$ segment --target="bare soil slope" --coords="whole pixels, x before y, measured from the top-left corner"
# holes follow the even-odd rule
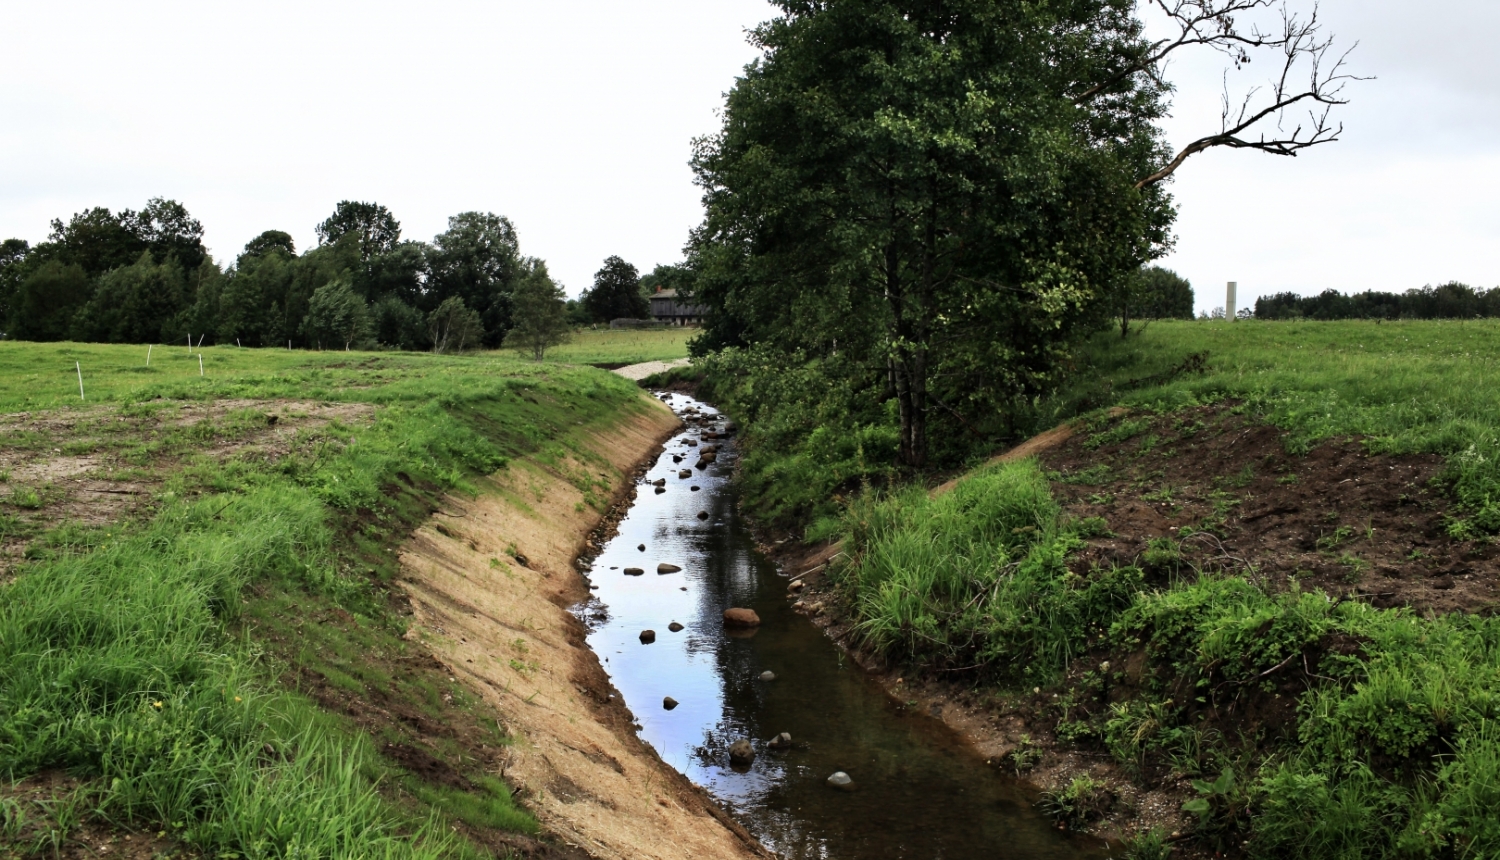
[[[765,856],[764,851],[685,778],[668,767],[635,734],[632,719],[584,639],[586,627],[566,609],[588,594],[574,563],[602,515],[587,505],[578,484],[585,473],[609,479],[618,494],[631,494],[636,465],[680,425],[676,416],[657,403],[652,410],[613,429],[591,445],[601,462],[515,463],[478,500],[457,498],[418,532],[402,551],[403,581],[415,608],[411,636],[422,638],[458,679],[483,695],[518,741],[499,755],[501,771],[551,833],[599,858],[736,858]]]

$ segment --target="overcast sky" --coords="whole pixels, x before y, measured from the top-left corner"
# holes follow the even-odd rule
[[[543,257],[572,294],[587,286],[603,258],[616,253],[645,270],[675,260],[701,209],[687,164],[692,137],[714,131],[723,94],[753,55],[744,31],[772,13],[763,0],[487,0],[225,4],[196,2],[9,2],[0,35],[0,236],[44,240],[49,221],[97,205],[136,209],[154,195],[178,199],[205,224],[210,249],[226,262],[263,229],[286,229],[302,248],[314,242],[313,228],[341,198],[378,201],[397,214],[407,238],[429,240],[455,212],[482,209],[511,217],[526,253]],[[1403,289],[1455,279],[1486,287],[1500,286],[1500,93],[1488,71],[1491,34],[1500,28],[1500,2],[1456,0],[1419,14],[1408,0],[1325,0],[1323,17],[1344,42],[1360,41],[1352,71],[1380,78],[1351,88],[1344,141],[1288,159],[1243,152],[1214,152],[1191,159],[1172,187],[1180,206],[1177,250],[1164,262],[1193,280],[1201,309],[1223,304],[1223,282],[1239,280],[1241,300],[1276,291]],[[1168,135],[1180,143],[1217,128],[1220,64],[1210,57],[1176,63],[1171,74],[1180,87]]]

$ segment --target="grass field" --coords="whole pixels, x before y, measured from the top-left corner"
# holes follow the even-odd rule
[[[552,349],[541,364],[522,360],[511,350],[453,358],[420,353],[384,352],[319,352],[213,346],[191,351],[184,347],[0,341],[0,413],[155,397],[198,400],[231,397],[288,397],[379,402],[386,398],[402,399],[410,394],[412,381],[433,371],[462,390],[496,368],[513,377],[541,377],[558,364],[626,364],[686,357],[688,340],[697,333],[695,328],[637,331],[583,331],[568,344]],[[85,390],[79,394],[80,369]],[[424,396],[434,391],[422,385]]]
[[[966,676],[1001,699],[1000,711],[1027,712],[1065,745],[1107,756],[1144,785],[1169,788],[1195,780],[1181,799],[1196,850],[1266,858],[1497,857],[1500,845],[1500,620],[1490,602],[1445,613],[1372,605],[1380,591],[1431,590],[1443,576],[1490,576],[1500,508],[1500,325],[1495,322],[1249,322],[1156,323],[1129,341],[1102,335],[1079,356],[1075,385],[1037,407],[1026,421],[1037,431],[1083,416],[1081,450],[1099,453],[1072,475],[1053,474],[1029,460],[978,469],[949,494],[931,498],[922,486],[854,498],[839,526],[849,559],[833,575],[866,643],[900,660]],[[1409,555],[1377,576],[1332,594],[1300,585],[1296,575],[1268,577],[1276,558],[1197,551],[1193,539],[1238,541],[1241,514],[1265,502],[1247,494],[1238,463],[1210,480],[1220,516],[1196,527],[1128,537],[1146,549],[1133,558],[1083,556],[1091,542],[1110,547],[1112,518],[1127,519],[1143,506],[1170,513],[1180,501],[1155,475],[1202,442],[1206,426],[1190,416],[1219,417],[1241,438],[1242,427],[1272,424],[1284,449],[1256,462],[1290,470],[1321,445],[1344,446],[1353,465],[1386,455],[1437,454],[1443,464],[1428,487],[1396,504],[1380,527]],[[1307,555],[1360,576],[1359,548],[1375,543],[1372,524],[1343,522],[1331,487],[1311,487],[1304,521],[1327,529],[1302,535]],[[1075,826],[1101,815],[1111,801],[1088,776],[1047,794],[1048,809]],[[1129,473],[1089,505],[1104,516],[1071,517],[1055,499],[1061,481],[1094,484]],[[1449,510],[1439,532],[1400,533],[1401,522],[1436,504],[1417,497],[1430,490]],[[1132,856],[1165,857],[1165,833],[1143,835]],[[1458,561],[1445,569],[1425,569],[1421,559],[1436,552]],[[1291,471],[1261,476],[1264,485],[1296,481]],[[1361,479],[1385,481],[1384,464]],[[1121,405],[1132,411],[1112,418],[1105,408]]]
[[[0,542],[9,554],[0,573],[0,777],[0,846],[16,855],[68,853],[89,829],[162,834],[169,844],[220,857],[483,857],[487,829],[535,833],[537,826],[471,751],[500,748],[508,739],[467,694],[404,641],[405,623],[384,596],[398,568],[388,548],[426,518],[440,496],[521,457],[554,458],[572,450],[573,440],[641,405],[638,388],[613,374],[584,366],[523,361],[508,353],[465,356],[204,349],[201,377],[196,352],[153,348],[149,370],[141,347],[0,343],[0,476]],[[311,676],[410,718],[355,722],[291,691]],[[431,786],[378,751],[424,744],[458,777]],[[410,725],[440,725],[447,736],[417,737]],[[645,347],[601,339],[597,354]],[[86,400],[79,401],[74,361],[83,366]]]
[[[634,364],[648,361],[669,360],[687,357],[687,342],[699,333],[699,328],[674,327],[659,329],[637,330],[583,330],[575,332],[571,342],[547,351],[547,360],[552,361],[593,364]]]

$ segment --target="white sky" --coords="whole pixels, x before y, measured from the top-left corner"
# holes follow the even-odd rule
[[[137,209],[153,195],[179,199],[206,226],[208,245],[223,262],[264,229],[287,229],[304,249],[314,242],[313,227],[343,198],[379,201],[397,214],[407,238],[429,240],[459,210],[491,210],[514,220],[526,253],[543,257],[573,295],[589,284],[603,257],[617,253],[645,270],[675,260],[701,209],[687,164],[692,136],[714,131],[723,94],[753,55],[743,31],[772,13],[764,0],[608,0],[262,3],[5,1],[0,27],[0,236],[44,240],[50,220],[96,205]],[[1491,80],[1489,35],[1500,28],[1500,2],[1452,0],[1439,13],[1420,12],[1407,0],[1325,0],[1323,16],[1344,41],[1360,40],[1353,71],[1380,77],[1352,88],[1344,141],[1289,160],[1245,152],[1215,152],[1190,159],[1172,188],[1180,206],[1177,251],[1164,262],[1194,281],[1200,309],[1223,303],[1223,282],[1238,279],[1242,305],[1269,292],[1409,288],[1456,278],[1483,287],[1500,286],[1500,136],[1500,91]],[[1167,129],[1176,143],[1217,128],[1220,63],[1211,57],[1176,64],[1177,115]]]

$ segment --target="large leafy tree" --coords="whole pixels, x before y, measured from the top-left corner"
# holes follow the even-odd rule
[[[616,256],[609,256],[596,273],[593,286],[582,294],[581,303],[591,319],[596,322],[607,322],[614,319],[625,318],[641,319],[649,316],[649,302],[642,293],[639,273],[635,266]]]
[[[289,233],[279,230],[267,230],[247,243],[240,257],[241,261],[262,256],[273,251],[278,252],[288,257],[296,257],[295,244],[293,238]]]
[[[346,350],[362,345],[370,336],[372,324],[369,308],[344,279],[339,279],[325,284],[314,291],[309,300],[308,311],[302,325],[302,332],[309,342],[319,348],[342,348]]]
[[[765,344],[789,354],[843,355],[840,365],[884,388],[896,404],[902,462],[912,467],[926,465],[933,414],[965,425],[1045,386],[1073,329],[1094,319],[1093,300],[1162,247],[1171,210],[1155,185],[1136,187],[1166,156],[1152,123],[1162,115],[1164,86],[1150,76],[1126,76],[1098,98],[1076,100],[1083,83],[1103,76],[1112,61],[1142,49],[1141,29],[1123,0],[1037,4],[997,0],[784,2],[781,17],[757,29],[754,38],[765,52],[729,94],[722,132],[698,142],[694,163],[708,216],[693,240],[699,295],[715,309],[709,342]]]
[[[162,340],[164,326],[187,307],[187,289],[183,268],[174,256],[158,263],[149,251],[144,251],[133,265],[114,269],[99,278],[92,298],[78,313],[71,326],[71,335],[74,340],[119,343],[156,343]]]
[[[345,200],[338,203],[333,214],[315,228],[321,244],[334,244],[346,238],[353,244],[361,261],[366,262],[393,249],[400,238],[400,224],[386,207],[376,203]]]
[[[498,348],[511,324],[511,292],[523,267],[516,232],[509,219],[490,213],[466,212],[450,217],[447,230],[434,238],[429,257],[430,268],[424,298],[424,307],[434,310],[451,298],[461,299],[466,308],[478,314],[482,328],[480,340],[485,347]]]

